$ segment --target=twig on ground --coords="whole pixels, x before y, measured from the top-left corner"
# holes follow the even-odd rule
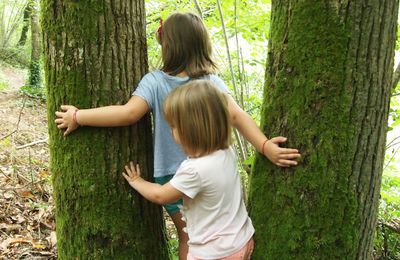
[[[45,138],[40,140],[39,140],[26,144],[19,146],[16,147],[17,150],[26,148],[37,144],[44,143],[48,141],[48,137]]]
[[[6,135],[0,138],[0,141],[8,137],[16,132],[18,130],[13,130],[13,131]]]
[[[11,176],[10,178],[0,167],[0,171],[7,179],[12,180]]]
[[[26,101],[26,96],[25,97],[24,95],[23,104],[19,113],[18,119],[16,127],[17,128],[8,134],[0,138],[0,141],[4,139],[18,131],[21,118],[23,109],[24,109]]]

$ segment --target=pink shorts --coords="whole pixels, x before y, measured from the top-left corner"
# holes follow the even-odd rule
[[[255,239],[251,238],[244,247],[241,248],[240,251],[237,252],[229,256],[224,257],[222,258],[217,259],[219,260],[250,260],[250,258],[254,248],[254,240]],[[188,253],[187,260],[202,260],[199,258],[194,257],[189,253]]]

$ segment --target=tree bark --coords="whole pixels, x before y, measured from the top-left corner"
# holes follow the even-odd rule
[[[27,36],[27,35],[29,28],[31,13],[32,9],[31,2],[33,1],[29,0],[24,10],[23,17],[23,25],[21,33],[20,38],[17,44],[19,46],[24,46],[26,42]]]
[[[165,239],[161,208],[145,200],[130,188],[122,176],[123,166],[130,160],[140,163],[144,178],[152,180],[153,168],[153,160],[151,126],[150,117],[146,116],[133,126],[117,128],[103,128],[83,127],[75,131],[71,136],[64,138],[54,123],[54,114],[61,104],[73,104],[81,108],[86,108],[125,103],[130,97],[133,88],[147,71],[144,0],[114,1],[76,1],[42,0],[42,23],[44,34],[46,85],[48,93],[48,109],[51,163],[56,211],[58,246],[58,255],[60,259],[168,259],[168,254]]]
[[[281,135],[288,137],[287,146],[299,148],[303,156],[298,167],[286,169],[276,167],[261,155],[257,155],[254,165],[249,201],[251,217],[255,225],[257,245],[254,254],[254,259],[370,259],[377,217],[381,178],[385,149],[385,143],[393,69],[393,62],[397,23],[398,1],[360,1],[311,1],[299,0],[272,1],[271,30],[261,126],[264,132],[271,137]]]
[[[41,64],[41,60],[40,62],[42,48],[41,47],[41,36],[39,18],[39,4],[38,0],[31,0],[29,4],[31,7],[31,58],[29,76],[29,85],[32,87],[42,87]]]

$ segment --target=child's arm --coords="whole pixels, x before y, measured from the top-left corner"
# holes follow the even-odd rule
[[[267,138],[261,131],[257,125],[254,121],[246,112],[242,110],[232,97],[228,95],[229,101],[228,106],[232,125],[239,130],[239,131],[257,150],[263,154],[273,163],[279,166],[283,167],[287,167],[297,165],[296,159],[300,157],[300,155],[297,149],[283,148],[279,147],[279,143],[282,143],[286,141],[286,137],[275,137],[271,139],[266,142]]]
[[[118,105],[101,107],[89,109],[84,109],[78,110],[75,106],[66,105],[60,106],[63,112],[57,111],[56,113],[57,119],[54,121],[59,129],[66,129],[63,135],[67,135],[76,129],[80,125],[104,127],[124,126],[133,124],[141,118],[149,111],[149,107],[146,101],[140,97],[136,96],[132,96],[128,102],[124,105]]]
[[[144,197],[148,200],[158,204],[162,205],[174,202],[184,197],[183,193],[173,187],[169,182],[163,185],[158,184],[149,182],[140,177],[140,169],[138,163],[135,167],[131,161],[130,164],[125,166],[126,173],[122,173],[123,175],[130,185],[132,187]]]

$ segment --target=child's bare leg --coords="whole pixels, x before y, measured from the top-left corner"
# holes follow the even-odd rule
[[[188,239],[188,234],[182,230],[184,229],[182,228],[186,227],[186,223],[182,220],[182,215],[180,212],[174,213],[176,214],[171,215],[172,220],[177,230],[179,242],[179,259],[181,260],[185,260],[187,259],[188,249],[188,243],[187,245]]]

